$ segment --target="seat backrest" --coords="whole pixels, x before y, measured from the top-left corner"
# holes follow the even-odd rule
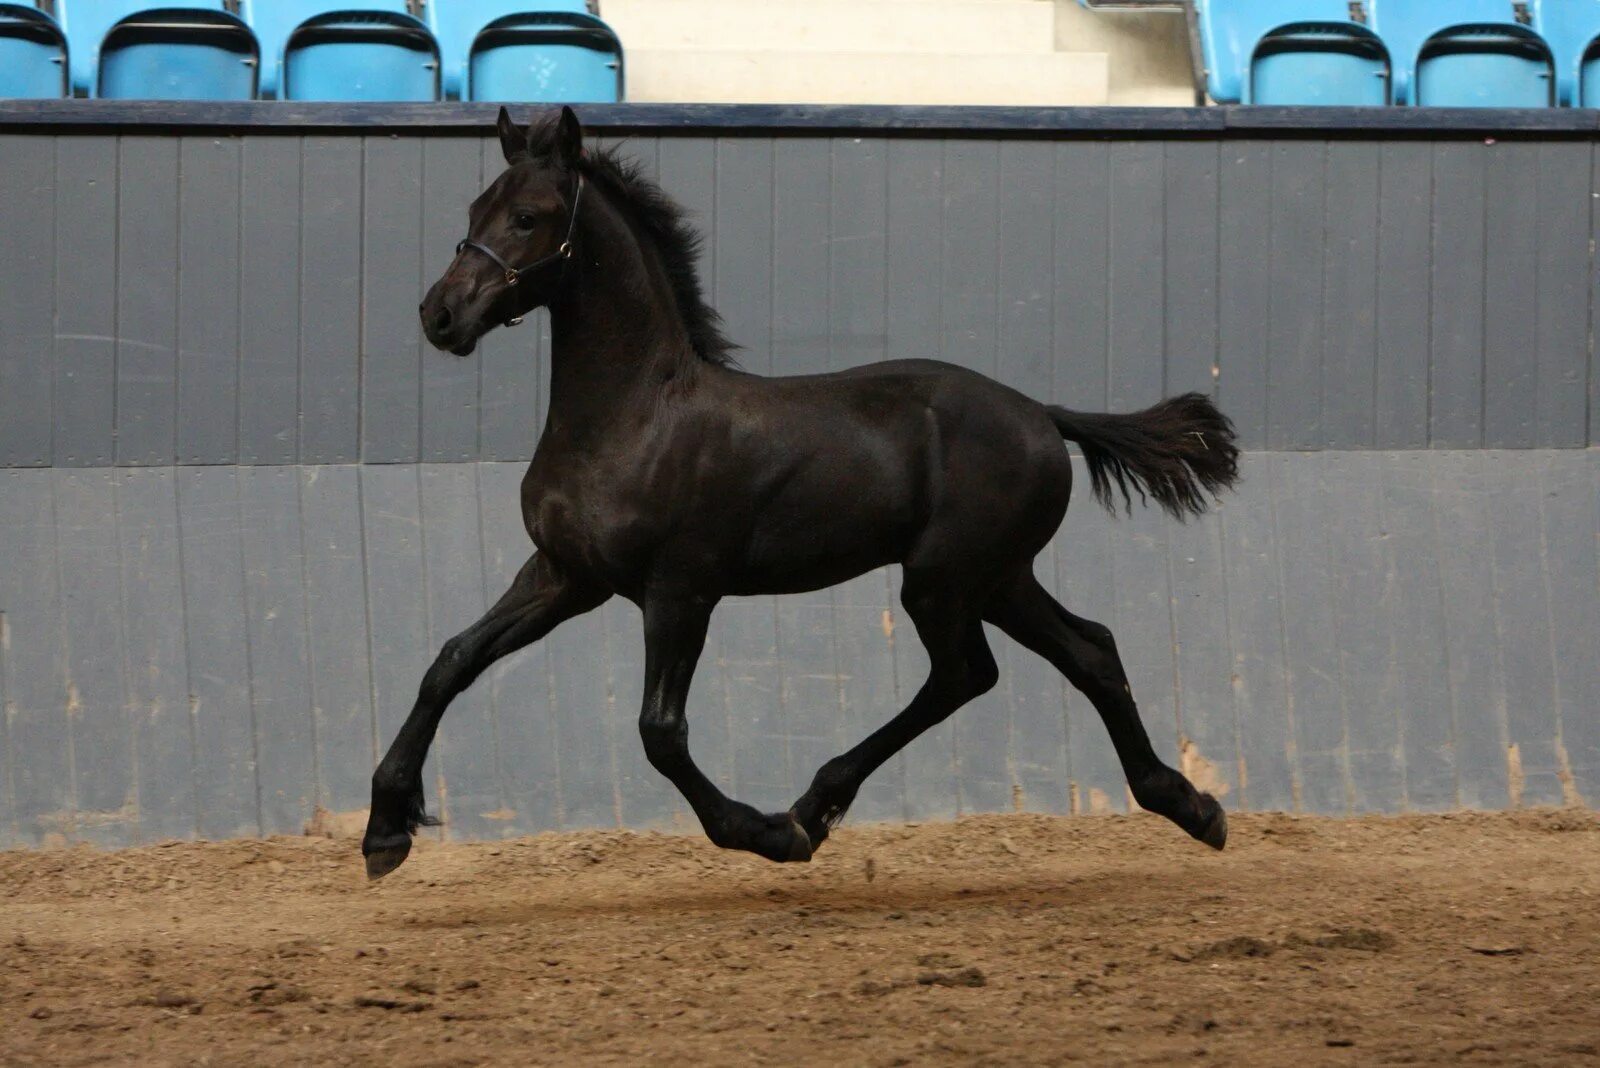
[[[496,20],[525,13],[550,12],[584,15],[593,14],[586,0],[429,0],[426,6],[426,19],[440,46],[442,78],[447,95],[460,98],[466,93],[466,70],[474,40],[485,27]]]
[[[224,0],[54,0],[56,16],[68,39],[72,82],[75,89],[85,93],[94,93],[99,64],[100,48],[106,36],[116,24],[137,15],[158,11],[200,11],[228,15]]]
[[[261,63],[260,84],[262,93],[277,95],[281,92],[284,53],[290,38],[301,25],[312,19],[345,11],[358,12],[381,12],[414,19],[407,0],[242,0],[242,15],[257,36],[261,49]]]
[[[618,102],[624,98],[624,62],[621,42],[607,24],[587,14],[547,12],[504,17],[490,24],[475,38],[468,60],[464,95],[474,100],[557,102]]]
[[[31,6],[18,3],[0,3],[0,98],[44,98],[65,96],[71,93],[67,69],[68,50],[65,35],[53,18]]]
[[[1284,24],[1304,22],[1361,24],[1352,18],[1352,3],[1345,0],[1193,0],[1198,18],[1202,49],[1205,58],[1208,94],[1218,103],[1237,103],[1246,99],[1249,66],[1259,42]],[[1357,0],[1354,12],[1364,14],[1368,0]]]
[[[1600,0],[1534,0],[1534,28],[1542,35],[1555,55],[1558,99],[1563,106],[1583,106],[1583,73],[1586,57],[1600,40]],[[1590,100],[1600,86],[1590,86]]]
[[[1533,26],[1531,5],[1517,0],[1371,0],[1373,29],[1380,35],[1389,49],[1393,71],[1393,102],[1400,104],[1416,104],[1416,83],[1418,66],[1424,48],[1462,32],[1469,36],[1480,36],[1491,28],[1510,38],[1525,39],[1550,51]],[[1524,11],[1528,22],[1518,21]]]
[[[1298,106],[1385,106],[1389,101],[1390,62],[1387,50],[1374,32],[1351,23],[1295,23],[1276,28],[1259,41],[1252,56],[1245,86],[1245,103]]]

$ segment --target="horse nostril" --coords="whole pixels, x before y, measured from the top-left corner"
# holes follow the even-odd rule
[[[436,313],[433,320],[433,326],[436,333],[443,334],[449,330],[453,320],[453,316],[448,307],[441,306]]]

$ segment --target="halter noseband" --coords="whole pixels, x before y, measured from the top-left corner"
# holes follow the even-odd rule
[[[464,250],[471,249],[484,254],[503,270],[506,283],[510,286],[518,285],[523,275],[558,261],[564,262],[573,256],[573,240],[584,183],[583,176],[579,173],[566,237],[557,250],[527,265],[515,266],[508,263],[496,252],[484,244],[468,239],[461,240],[456,247],[457,256]],[[508,325],[516,325],[522,321],[521,316],[508,321]]]

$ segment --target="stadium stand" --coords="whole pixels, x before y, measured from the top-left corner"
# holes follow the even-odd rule
[[[262,43],[262,88],[281,99],[339,101],[427,101],[441,98],[440,49],[431,32],[405,0],[244,0],[244,15]]]
[[[70,94],[67,44],[65,35],[58,23],[49,15],[30,6],[12,3],[0,3],[0,98],[44,98],[61,97]]]
[[[447,95],[458,99],[584,102],[609,102],[623,99],[623,47],[617,33],[594,14],[585,0],[432,0],[425,6],[428,23],[440,45],[443,83]]]
[[[72,87],[79,93],[92,96],[179,99],[250,99],[256,95],[258,51],[254,35],[223,0],[55,0],[55,15],[67,37]]]

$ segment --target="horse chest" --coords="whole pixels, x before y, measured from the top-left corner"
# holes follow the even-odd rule
[[[625,589],[648,555],[651,525],[628,504],[625,495],[602,486],[568,479],[542,479],[531,477],[524,482],[524,518],[528,533],[539,550],[569,566],[579,567],[604,580],[615,589]]]

